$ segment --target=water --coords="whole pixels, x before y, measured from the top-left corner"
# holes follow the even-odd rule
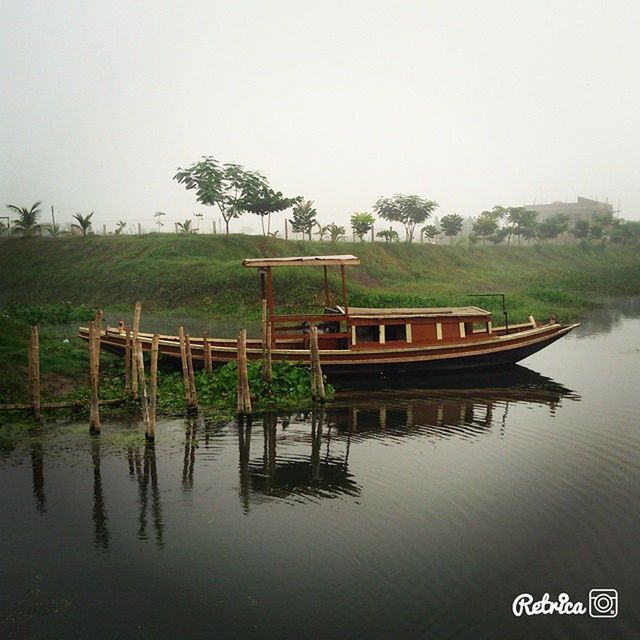
[[[159,422],[156,448],[144,445],[139,424],[105,423],[100,438],[90,438],[86,424],[48,427],[0,461],[1,557],[0,638],[358,638],[635,638],[640,632],[639,532],[640,450],[638,369],[640,362],[640,299],[614,302],[608,311],[598,311],[574,333],[524,362],[525,366],[497,374],[395,382],[396,389],[344,391],[324,413],[292,417],[288,423],[268,418],[252,425],[176,420]],[[562,591],[587,606],[592,588],[611,588],[619,591],[619,616],[598,620],[587,615],[514,617],[510,606],[518,593],[531,593],[537,601],[547,592],[554,601]]]

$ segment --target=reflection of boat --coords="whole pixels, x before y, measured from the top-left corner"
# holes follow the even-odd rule
[[[315,324],[319,330],[320,361],[326,373],[417,371],[421,372],[457,370],[512,364],[540,350],[574,329],[577,325],[562,325],[552,321],[546,324],[537,323],[531,316],[525,324],[493,326],[491,314],[478,307],[414,308],[358,308],[347,305],[346,266],[360,264],[356,256],[310,256],[295,258],[246,259],[244,266],[258,269],[261,277],[262,298],[266,300],[267,319],[272,329],[272,360],[305,363],[309,361],[309,327]],[[272,280],[273,267],[323,266],[325,309],[321,314],[275,314]],[[207,340],[214,363],[222,363],[237,359],[237,348],[234,340],[214,338]],[[332,304],[327,275],[328,266],[341,267],[342,305]],[[124,352],[126,339],[123,330],[114,329],[103,332],[102,343],[106,349]],[[177,336],[160,336],[160,352],[167,357],[180,358],[180,345]],[[191,337],[191,344],[194,360],[204,362],[204,340]],[[261,359],[261,341],[251,340],[248,344],[247,354],[249,359]],[[139,333],[144,350],[149,350],[152,337],[150,333]],[[80,336],[88,340],[88,329],[80,328]]]

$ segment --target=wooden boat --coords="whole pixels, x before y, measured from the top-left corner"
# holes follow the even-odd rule
[[[257,269],[260,276],[262,299],[266,300],[267,320],[272,328],[272,360],[302,364],[309,363],[309,329],[313,324],[318,327],[320,359],[324,371],[329,374],[420,372],[450,371],[511,365],[542,349],[573,330],[579,324],[561,325],[553,318],[543,325],[530,316],[528,323],[493,326],[491,313],[476,306],[435,308],[361,308],[348,306],[346,279],[346,267],[360,264],[359,258],[350,255],[245,259],[242,266]],[[273,268],[323,266],[325,307],[322,313],[293,315],[276,313],[273,292]],[[209,338],[208,342],[214,364],[221,364],[237,359],[236,339]],[[121,352],[125,351],[125,335],[123,329],[108,329],[102,332],[101,345],[109,350]],[[328,280],[328,267],[340,267],[342,295],[341,305],[332,304]],[[180,359],[180,345],[178,336],[160,335],[160,353],[166,357]],[[190,337],[194,361],[201,364],[204,360],[203,338]],[[262,356],[261,340],[247,340],[247,355],[250,360],[259,360]],[[152,333],[138,333],[144,350],[150,350]],[[80,336],[88,340],[88,328],[80,327]]]

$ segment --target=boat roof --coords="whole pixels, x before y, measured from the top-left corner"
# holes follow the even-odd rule
[[[491,313],[476,306],[458,307],[422,308],[366,308],[354,307],[348,306],[348,316],[355,319],[360,318],[401,318],[424,317],[440,317],[444,316],[463,317],[491,316]],[[339,312],[344,314],[344,308],[340,306],[335,307]]]
[[[244,259],[242,263],[245,267],[259,268],[264,267],[282,267],[305,266],[360,265],[360,259],[353,255],[320,255],[318,256],[284,257],[276,258],[270,258]]]

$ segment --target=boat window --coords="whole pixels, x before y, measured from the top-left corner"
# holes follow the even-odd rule
[[[473,328],[473,333],[486,333],[487,331],[487,323],[483,322],[474,322],[472,326]]]
[[[406,341],[406,324],[401,324],[399,325],[386,325],[385,330],[385,337],[387,342],[398,341]]]
[[[379,338],[379,329],[377,325],[372,325],[368,326],[356,326],[356,336],[357,342],[378,342]]]

